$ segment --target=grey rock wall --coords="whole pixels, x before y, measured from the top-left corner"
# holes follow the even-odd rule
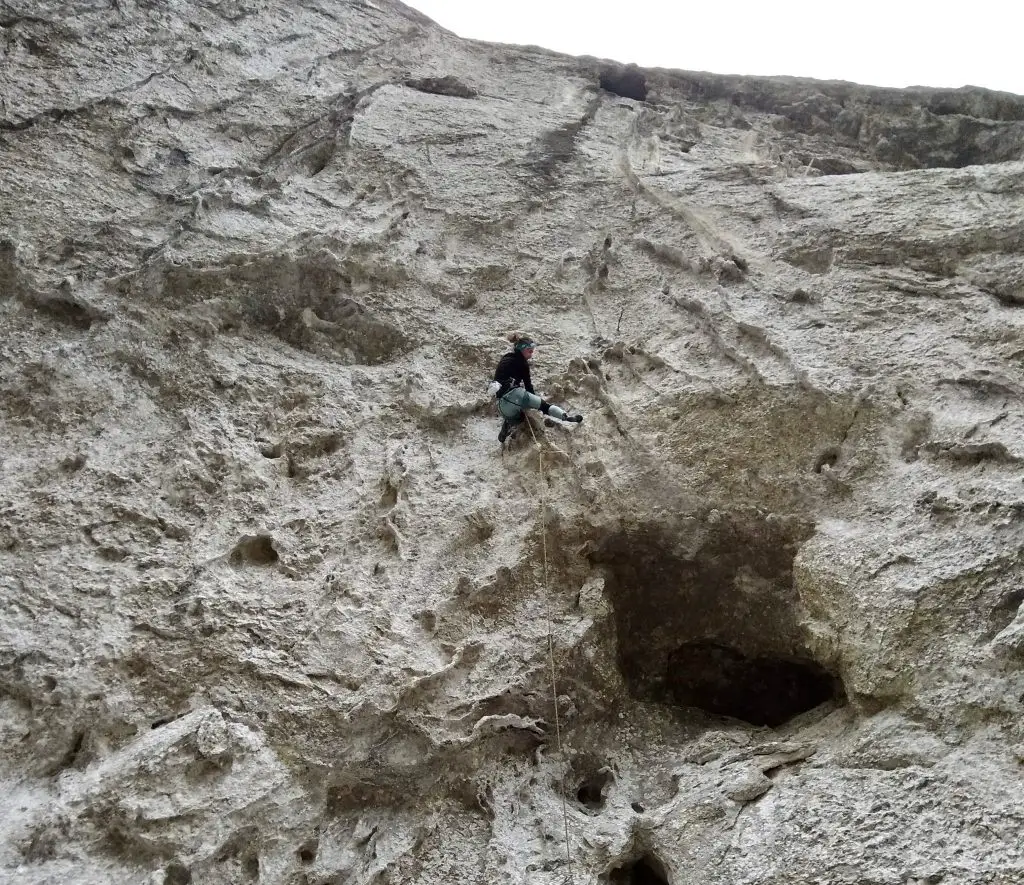
[[[628,69],[597,60],[461,40],[392,0],[27,2],[0,4],[0,713],[0,878],[25,883],[652,883],[727,885],[1014,885],[1024,880],[1022,490],[1024,303],[1024,98],[979,90],[882,90],[849,84]],[[537,389],[587,415],[571,432],[532,422],[502,451],[486,383],[514,328],[538,338]]]

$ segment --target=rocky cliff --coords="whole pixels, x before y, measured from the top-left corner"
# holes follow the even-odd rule
[[[911,90],[649,70],[459,39],[394,0],[6,1],[0,5],[0,772],[0,879],[28,883],[638,883],[726,885],[1017,885],[1024,880],[1024,574],[1024,371],[1024,98],[978,90]],[[587,416],[573,432],[533,421],[502,451],[486,382],[512,328],[535,335],[537,388]]]

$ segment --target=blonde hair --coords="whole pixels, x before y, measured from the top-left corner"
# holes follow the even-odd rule
[[[532,337],[520,331],[514,331],[508,333],[506,336],[507,340],[513,344],[513,346],[518,344],[523,341],[533,341]]]

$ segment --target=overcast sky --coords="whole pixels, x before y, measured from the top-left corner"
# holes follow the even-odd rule
[[[989,0],[952,4],[937,0],[861,0],[857,2],[794,2],[790,0],[763,0],[757,3],[726,0],[614,0],[404,0],[446,28],[464,37],[507,43],[533,44],[576,55],[590,55],[643,65],[736,74],[786,75],[848,80],[864,84],[901,87],[911,85],[951,87],[971,85],[1024,94],[1024,0]]]

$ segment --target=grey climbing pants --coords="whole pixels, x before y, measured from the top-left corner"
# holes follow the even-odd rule
[[[551,405],[545,409],[541,409],[545,404],[541,397],[527,391],[523,388],[517,387],[510,390],[498,400],[499,413],[512,424],[516,424],[523,420],[523,409],[540,409],[558,419],[564,419],[566,412],[557,406]]]

